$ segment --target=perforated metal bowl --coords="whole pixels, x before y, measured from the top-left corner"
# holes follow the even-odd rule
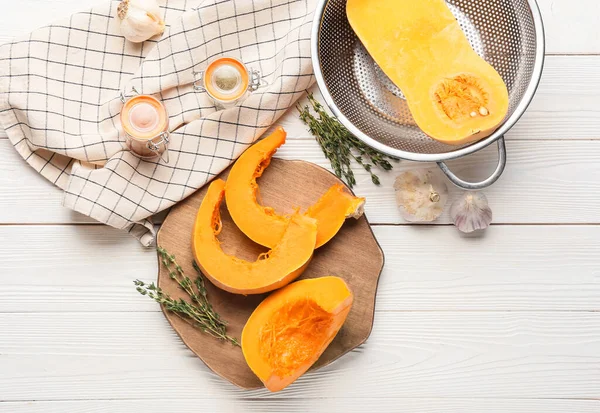
[[[535,0],[446,0],[475,51],[493,66],[503,78],[509,90],[509,112],[503,124],[490,136],[478,142],[461,146],[452,146],[431,139],[415,124],[402,93],[374,62],[350,26],[346,14],[346,0],[319,0],[312,31],[312,57],[317,83],[327,104],[340,121],[359,139],[382,152],[399,158],[417,161],[437,162],[439,166],[453,183],[466,189],[484,188],[497,180],[503,172],[506,161],[506,150],[503,136],[520,118],[533,98],[541,76],[544,57],[544,36],[542,18]],[[498,142],[499,158],[498,166],[492,176],[480,182],[466,182],[451,172],[444,161],[468,155],[493,143]]]

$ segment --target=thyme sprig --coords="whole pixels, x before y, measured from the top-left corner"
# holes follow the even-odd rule
[[[313,94],[308,94],[308,99],[316,116],[311,113],[311,108],[307,105],[303,107],[298,104],[297,108],[300,114],[300,119],[308,126],[310,131],[321,147],[324,154],[330,161],[335,174],[340,178],[345,180],[351,188],[357,183],[351,165],[351,160],[354,160],[370,174],[372,182],[376,185],[380,185],[380,179],[372,170],[374,165],[386,171],[391,170],[393,167],[389,160],[398,160],[374,149],[363,143],[353,135],[336,119],[325,111],[322,105],[314,98]]]
[[[227,324],[213,308],[209,301],[203,274],[197,264],[193,261],[193,266],[198,274],[194,282],[184,273],[183,269],[177,262],[174,255],[168,253],[165,249],[157,247],[161,262],[169,272],[169,277],[178,283],[179,287],[189,295],[191,302],[181,299],[174,299],[153,283],[148,284],[138,280],[134,281],[137,290],[141,295],[146,295],[180,318],[191,323],[212,336],[239,346],[239,341],[235,338],[227,335]]]

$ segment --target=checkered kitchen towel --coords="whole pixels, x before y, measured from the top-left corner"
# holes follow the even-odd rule
[[[17,151],[38,172],[65,191],[64,205],[99,221],[131,233],[148,247],[155,238],[151,217],[193,193],[222,171],[285,112],[314,81],[310,57],[310,29],[315,0],[162,0],[160,4],[168,27],[162,38],[137,45],[126,41],[120,34],[116,15],[119,1],[108,1],[87,12],[78,13],[63,21],[35,31],[25,38],[0,47],[0,122]],[[121,106],[120,93],[128,93],[133,87],[140,93],[154,95],[165,103],[170,116],[171,141],[169,164],[161,160],[142,160],[127,150],[119,119]],[[207,95],[193,91],[194,72],[205,68],[210,59],[224,55],[232,56],[261,71],[268,83],[234,108],[218,111]]]

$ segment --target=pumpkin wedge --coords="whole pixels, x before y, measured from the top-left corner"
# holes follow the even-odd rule
[[[297,379],[311,367],[325,350],[341,328],[351,308],[353,296],[347,285],[341,278],[329,276],[320,278],[297,281],[275,292],[268,297],[257,307],[248,320],[243,330],[241,340],[242,350],[247,363],[252,370],[270,391],[275,392],[282,390]]]
[[[355,197],[341,184],[336,184],[331,187],[319,200],[306,211],[306,215],[317,220],[317,236],[316,249],[325,244],[335,236],[342,226],[347,218],[359,219],[363,215],[364,209],[365,198]]]
[[[245,151],[234,164],[228,176],[226,187],[226,197],[228,209],[233,220],[243,233],[258,244],[271,248],[278,244],[282,237],[288,224],[288,217],[277,214],[273,208],[260,205],[257,200],[259,189],[257,180],[268,166],[273,155],[281,145],[285,144],[286,134],[283,128],[278,128],[269,136],[255,144]],[[319,248],[335,236],[347,218],[351,217],[358,218],[362,215],[365,199],[353,196],[343,185],[338,184],[330,188],[315,205],[309,208],[307,215],[317,220],[317,242],[315,248]]]
[[[298,213],[293,214],[289,219],[283,235],[278,244],[271,251],[261,255],[256,262],[249,262],[224,253],[217,238],[221,230],[220,207],[225,192],[225,184],[223,180],[217,179],[210,184],[208,191],[199,208],[195,222],[192,237],[192,247],[196,261],[208,279],[218,287],[228,292],[240,294],[259,294],[274,290],[286,285],[302,274],[312,257],[316,241],[317,229],[316,220]]]
[[[369,53],[385,73],[403,92],[415,121],[422,131],[434,139],[449,144],[461,144],[478,140],[488,136],[503,122],[508,110],[509,97],[506,85],[498,72],[472,49],[467,38],[444,0],[348,0],[346,6],[347,16],[350,24]]]

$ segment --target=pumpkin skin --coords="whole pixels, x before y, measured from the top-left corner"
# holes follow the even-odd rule
[[[278,244],[270,252],[260,255],[256,262],[249,262],[224,253],[217,238],[221,228],[220,214],[219,209],[224,196],[225,184],[223,180],[217,179],[210,184],[208,191],[199,208],[195,222],[192,237],[192,247],[196,261],[207,278],[218,287],[229,292],[239,294],[258,294],[268,292],[284,286],[299,276],[306,268],[312,257],[316,240],[317,229],[316,220],[298,213],[291,216],[283,236]]]
[[[386,74],[403,92],[415,121],[422,131],[434,139],[449,144],[457,145],[475,141],[488,136],[503,122],[508,110],[508,90],[499,73],[472,49],[465,35],[444,0],[348,0],[346,11],[350,24],[372,57]]]
[[[326,277],[297,281],[271,294],[254,311],[244,327],[241,338],[242,351],[249,366],[263,383],[267,389],[273,392],[280,391],[292,383],[308,370],[318,359],[328,346],[341,328],[351,308],[353,296],[346,283],[340,277]]]
[[[259,187],[256,181],[268,166],[273,155],[279,147],[285,143],[286,133],[282,127],[276,129],[274,133],[255,144],[244,152],[235,163],[228,176],[226,187],[226,198],[229,212],[236,225],[247,236],[255,242],[272,249],[279,243],[288,224],[288,217],[277,214],[273,208],[262,206],[257,201]],[[339,184],[333,186],[320,198],[318,202],[309,208],[306,214],[317,220],[317,242],[315,248],[319,248],[334,237],[348,217],[358,218],[362,215],[365,199],[353,196],[344,186]]]

